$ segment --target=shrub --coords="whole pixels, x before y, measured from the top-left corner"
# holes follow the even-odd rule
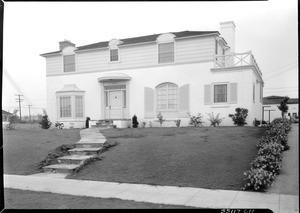
[[[148,122],[143,121],[142,124],[142,128],[145,128],[146,127],[146,123]]]
[[[268,188],[272,183],[276,176],[274,173],[267,171],[262,168],[252,168],[248,171],[244,172],[245,177],[246,176],[245,180],[247,181],[246,185],[241,189],[253,188],[256,190],[262,190]]]
[[[164,120],[162,114],[159,112],[157,115],[158,120],[160,124],[161,127],[162,123],[166,120]]]
[[[57,129],[62,129],[64,126],[64,124],[62,123],[56,122],[55,125],[55,127],[59,128]]]
[[[275,156],[271,155],[261,155],[263,156],[258,156],[254,161],[250,163],[252,169],[253,168],[261,168],[267,171],[271,172],[275,174],[279,174],[279,172],[282,166],[282,159],[280,158],[276,158]]]
[[[49,129],[52,124],[52,122],[50,122],[49,118],[48,120],[48,116],[46,113],[42,118],[42,119],[39,123],[41,128],[44,129]]]
[[[135,114],[132,118],[132,126],[133,128],[137,128],[139,124],[138,120],[137,122],[137,117]]]
[[[257,127],[258,126],[262,123],[261,122],[255,118],[253,122],[253,126]]]
[[[152,126],[152,122],[150,120],[149,122],[149,126],[151,129]]]
[[[281,144],[274,142],[270,142],[272,143],[265,144],[259,149],[258,154],[259,155],[261,156],[266,155],[272,155],[276,158],[277,158],[281,159],[282,157],[282,152],[284,149],[284,148]]]
[[[214,127],[218,126],[219,126],[219,125],[222,121],[224,118],[223,116],[223,118],[219,118],[220,113],[219,115],[218,113],[216,117],[214,117],[213,111],[212,113],[208,113],[207,115],[209,116],[208,120],[209,120],[211,124],[209,125]]]
[[[246,123],[246,119],[248,115],[248,109],[241,108],[237,108],[235,109],[236,113],[234,114],[229,114],[229,117],[231,117],[234,123],[234,125],[241,126],[243,126],[248,123]]]
[[[190,119],[189,126],[195,126],[193,127],[202,126],[204,122],[202,120],[203,117],[200,112],[199,114],[198,112],[197,116],[193,116],[189,113],[186,113],[189,115]]]
[[[174,120],[176,127],[180,127],[181,120],[179,118],[178,120]]]

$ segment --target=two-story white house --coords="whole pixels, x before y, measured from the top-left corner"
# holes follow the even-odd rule
[[[259,120],[262,116],[262,96],[264,83],[262,78],[262,74],[251,52],[241,53],[235,53],[235,24],[231,21],[220,23],[221,27],[220,32],[216,31],[187,31],[157,34],[124,39],[116,39],[77,47],[71,42],[66,40],[59,43],[59,51],[41,54],[46,60],[47,102],[47,112],[52,122],[63,122],[64,126],[85,127],[86,116],[94,120],[113,120],[118,127],[127,127],[133,115],[137,116],[139,122],[157,120],[156,116],[160,112],[166,120],[181,119],[182,126],[188,125],[189,118],[187,112],[193,115],[200,113],[204,116],[204,120],[208,126],[207,113],[219,114],[225,118],[220,125],[233,125],[232,120],[227,115],[235,113],[235,108],[240,107],[247,108],[249,112],[247,121],[250,126],[255,118]],[[165,122],[170,126],[174,126],[175,122]]]

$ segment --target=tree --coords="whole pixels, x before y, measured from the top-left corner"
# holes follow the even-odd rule
[[[281,112],[282,118],[284,118],[284,114],[288,111],[289,107],[288,107],[287,103],[290,98],[287,96],[282,100],[282,101],[279,106],[277,106],[278,108]]]

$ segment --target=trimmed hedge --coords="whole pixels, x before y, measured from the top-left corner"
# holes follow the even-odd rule
[[[245,172],[244,171],[245,179],[247,182],[244,187],[242,187],[243,190],[251,188],[258,191],[263,190],[269,187],[280,172],[282,165],[282,152],[289,149],[289,145],[287,143],[287,135],[291,130],[291,123],[288,119],[284,118],[276,118],[269,124],[266,127],[265,135],[260,138],[257,144],[258,152],[258,156],[250,163],[251,169]]]

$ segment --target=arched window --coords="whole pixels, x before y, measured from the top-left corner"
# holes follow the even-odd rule
[[[173,83],[167,82],[168,83],[163,83],[157,86],[156,89],[156,96],[157,110],[159,111],[170,110],[174,110],[172,111],[178,110],[178,87],[177,85]]]

